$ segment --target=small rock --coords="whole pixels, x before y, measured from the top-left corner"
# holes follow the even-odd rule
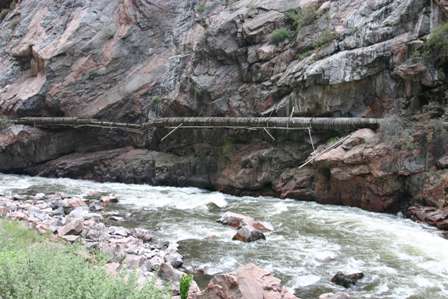
[[[444,169],[448,168],[448,155],[446,156],[444,156],[437,161],[437,165],[439,169]]]
[[[319,296],[319,299],[351,299],[351,296],[347,293],[343,292],[340,292],[336,293],[326,293]]]
[[[95,203],[93,203],[89,205],[89,210],[92,212],[97,212],[103,210],[103,206],[99,205],[101,204]]]
[[[82,232],[83,228],[83,220],[78,218],[79,219],[74,219],[58,229],[58,235],[61,237],[70,234],[78,235]]]
[[[104,195],[106,196],[102,196],[101,195],[100,200],[103,204],[116,203],[118,202],[118,198],[116,196],[112,195]]]
[[[81,236],[75,235],[66,235],[62,236],[62,239],[66,240],[68,242],[73,243],[77,241],[80,237]]]
[[[110,216],[109,219],[110,220],[118,222],[124,221],[124,218],[119,216]]]
[[[96,224],[91,226],[87,229],[85,231],[85,238],[90,240],[94,240],[97,241],[101,239],[107,234],[106,231],[106,226],[102,223],[96,223]]]
[[[13,200],[18,201],[23,201],[27,199],[27,197],[23,195],[15,194],[14,194],[12,198]]]
[[[183,256],[176,252],[169,252],[165,257],[166,262],[170,264],[172,267],[176,269],[181,267],[183,264]]]
[[[155,256],[153,256],[148,262],[147,266],[148,270],[155,271],[159,270],[162,264],[164,263],[163,258],[157,255]]]
[[[244,242],[251,242],[256,241],[261,239],[265,240],[266,238],[264,234],[260,231],[250,225],[245,225],[241,227],[233,237],[232,240],[236,240]]]
[[[82,218],[87,220],[88,219],[92,219],[97,221],[102,220],[102,216],[99,214],[90,212],[87,206],[80,206],[82,207],[78,207],[71,211],[67,217],[68,218]]]
[[[121,227],[111,226],[109,229],[109,233],[112,235],[114,235],[126,237],[130,235],[130,231],[128,229]]]
[[[68,198],[63,201],[64,207],[69,208],[77,208],[82,207],[87,205],[85,201],[79,198]]]
[[[44,200],[46,197],[47,196],[43,193],[38,193],[34,195],[34,199],[37,200]]]
[[[135,269],[139,268],[144,264],[145,260],[146,259],[142,256],[133,254],[127,254],[123,262],[128,268],[129,269]]]
[[[363,273],[345,274],[342,272],[337,272],[335,276],[331,279],[331,282],[344,287],[349,288],[357,283],[357,281],[363,278],[364,274]]]
[[[159,268],[159,275],[162,279],[171,283],[175,286],[176,289],[178,289],[179,283],[180,280],[183,275],[184,274],[180,271],[175,269],[170,265],[166,263],[162,263]]]
[[[148,242],[152,240],[152,235],[150,231],[142,228],[134,228],[132,231],[132,235],[139,239],[143,240],[143,242]]]
[[[212,207],[216,207],[220,209],[221,209],[227,206],[228,205],[227,201],[223,198],[212,198],[207,204],[208,206],[214,208]]]

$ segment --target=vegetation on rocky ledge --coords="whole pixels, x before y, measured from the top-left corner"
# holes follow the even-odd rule
[[[286,40],[290,39],[291,35],[291,33],[285,28],[280,28],[275,30],[274,30],[271,35],[271,42],[272,44],[277,45]]]
[[[93,256],[86,253],[79,247],[50,242],[47,238],[28,228],[19,223],[0,219],[0,298],[7,298],[49,299],[64,298],[158,298],[169,298],[166,292],[157,288],[150,282],[141,287],[139,286],[135,275],[131,275],[114,278],[108,275],[104,267],[104,260],[99,256]]]
[[[438,61],[442,63],[448,63],[448,21],[435,29],[430,35],[427,41],[426,45],[426,49],[427,53]]]

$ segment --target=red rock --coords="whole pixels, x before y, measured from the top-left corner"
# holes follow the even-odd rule
[[[83,220],[81,219],[73,219],[73,220],[67,223],[63,226],[58,229],[58,234],[60,237],[64,236],[68,234],[72,234],[77,235],[81,233],[83,229]]]
[[[79,198],[69,198],[64,200],[64,205],[65,207],[74,208],[83,207],[81,206],[86,206],[86,203],[83,199]]]
[[[252,264],[248,264],[239,268],[235,273],[230,273],[217,275],[211,280],[206,289],[202,291],[193,298],[196,299],[237,299],[298,299],[285,288],[281,286],[281,281],[273,276],[271,273]]]
[[[423,207],[413,206],[408,209],[408,216],[412,219],[423,222],[436,227],[442,230],[448,230],[448,208],[438,209],[434,207]]]
[[[230,212],[225,212],[218,221],[219,222],[223,224],[238,228],[243,227],[241,226],[247,225],[251,226],[256,229],[260,231],[265,232],[273,231],[273,228],[271,224],[267,222],[259,221],[255,220],[251,217],[244,215],[236,213]]]

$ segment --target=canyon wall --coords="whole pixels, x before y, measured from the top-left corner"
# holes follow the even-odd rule
[[[393,212],[415,203],[440,207],[447,205],[448,180],[445,131],[441,123],[446,119],[447,85],[447,62],[427,54],[427,36],[447,20],[447,1],[413,0],[239,0],[54,0],[0,1],[0,115],[7,117],[34,116],[77,116],[129,122],[142,122],[152,117],[178,116],[330,116],[385,117],[390,119],[388,125],[376,132],[365,129],[356,132],[342,144],[302,169],[298,168],[312,153],[312,144],[325,145],[351,132],[313,132],[312,142],[306,131],[272,131],[275,142],[265,132],[213,130],[179,130],[161,143],[166,130],[148,131],[145,135],[105,129],[73,129],[45,130],[31,127],[3,125],[0,135],[0,171],[49,176],[62,176],[100,180],[183,186],[197,186],[239,194],[265,194],[361,207],[368,210]]]

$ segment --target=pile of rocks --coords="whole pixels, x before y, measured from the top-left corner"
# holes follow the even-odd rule
[[[135,270],[139,273],[141,281],[148,279],[160,279],[155,274],[161,274],[161,268],[165,277],[177,278],[184,273],[175,269],[181,267],[183,263],[183,257],[169,243],[156,240],[150,231],[142,228],[129,229],[124,227],[106,225],[103,218],[108,214],[101,211],[108,205],[118,200],[114,195],[89,194],[81,197],[68,196],[61,193],[53,194],[38,193],[30,196],[17,195],[11,196],[0,196],[0,215],[8,218],[25,222],[30,226],[42,233],[50,233],[70,243],[77,242],[81,243],[89,250],[98,250],[106,255],[109,259],[106,269],[114,276],[120,271]]]
[[[220,223],[234,227],[238,229],[236,233],[233,237],[233,240],[236,240],[244,242],[251,242],[256,241],[261,239],[265,240],[266,238],[264,233],[273,231],[273,226],[269,223],[261,221],[256,220],[251,217],[244,215],[231,212],[225,212],[218,221]]]

